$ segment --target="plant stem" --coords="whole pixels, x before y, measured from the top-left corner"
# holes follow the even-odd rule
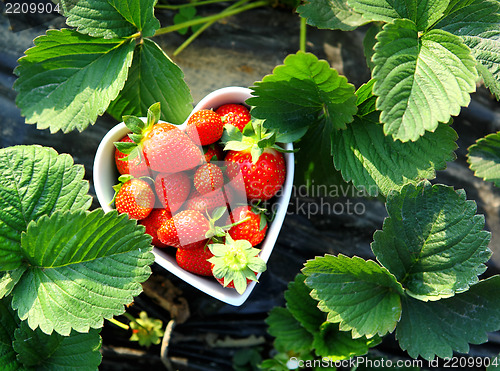
[[[184,28],[209,22],[215,21],[255,8],[267,5],[269,1],[262,0],[264,1],[259,1],[228,11],[224,11],[220,13],[213,15],[190,20],[182,23],[173,25],[158,29],[154,36],[157,36],[175,31]]]
[[[215,3],[219,3],[222,1],[220,0],[203,0],[201,1],[177,5],[157,4],[154,8],[160,9],[164,9],[175,10],[188,7],[193,7],[211,4]],[[233,0],[225,0],[228,1],[235,1]]]
[[[130,328],[129,326],[119,321],[114,318],[109,318],[108,321],[125,330],[129,330]]]
[[[300,51],[305,52],[306,52],[306,40],[307,42],[306,35],[306,29],[307,25],[306,22],[306,18],[302,17],[300,17],[301,22],[300,25]]]
[[[174,51],[173,56],[176,56],[195,40],[199,35],[216,22],[216,20],[212,21],[210,21],[206,23],[202,26],[195,32],[186,40]],[[224,14],[229,11],[235,8],[237,8],[244,4],[248,2],[250,0],[241,0],[234,4],[233,4],[226,9],[222,12],[219,14]]]

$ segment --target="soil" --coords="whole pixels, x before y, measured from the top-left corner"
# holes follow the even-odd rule
[[[153,275],[144,285],[145,290],[127,310],[134,315],[146,310],[150,316],[161,319],[166,326],[174,315],[178,322],[173,329],[168,348],[168,355],[172,369],[201,370],[233,370],[233,356],[245,350],[249,356],[268,358],[272,355],[272,337],[268,334],[265,319],[272,307],[284,305],[283,292],[307,260],[319,255],[343,253],[350,256],[373,257],[370,247],[374,231],[381,228],[386,212],[382,199],[328,198],[327,203],[341,205],[307,215],[307,211],[316,210],[322,200],[314,195],[294,194],[286,219],[265,273],[247,301],[240,308],[227,305],[202,293],[156,265],[152,265]],[[214,24],[183,52],[172,58],[183,70],[195,103],[211,91],[226,86],[251,86],[273,70],[289,54],[299,49],[299,17],[288,9],[263,8],[250,11]],[[19,144],[37,144],[54,147],[59,153],[71,153],[75,163],[84,164],[90,185],[90,193],[94,196],[92,173],[94,155],[101,138],[117,122],[108,115],[101,116],[95,124],[81,133],[50,134],[48,130],[39,130],[33,125],[26,125],[15,103],[16,94],[11,87],[15,79],[13,70],[26,49],[32,46],[32,40],[47,29],[65,27],[61,17],[31,21],[24,19],[16,26],[3,15],[0,19],[0,146],[4,147]],[[485,215],[487,227],[492,233],[490,248],[494,253],[488,265],[487,276],[500,272],[500,192],[491,184],[474,177],[467,165],[465,157],[467,147],[488,133],[500,130],[500,106],[483,87],[479,86],[468,108],[464,108],[452,125],[459,135],[456,161],[448,164],[447,169],[439,172],[434,182],[465,188],[468,198],[477,201],[478,212]],[[309,27],[307,48],[317,56],[326,60],[357,87],[371,78],[362,53],[363,28],[350,32],[325,31]],[[100,370],[164,369],[165,365],[160,358],[160,345],[144,348],[128,341],[128,332],[106,322],[101,334],[103,338],[103,360]],[[470,356],[492,356],[500,351],[500,333],[490,334],[490,342],[481,346],[471,346]],[[408,357],[399,348],[393,337],[389,334],[374,352],[389,357]],[[170,56],[186,37],[176,34],[168,34],[155,39]],[[345,212],[349,202],[364,206],[361,215]],[[173,14],[165,11],[157,14],[163,24],[170,22]],[[214,14],[219,8],[212,6],[205,10]],[[94,201],[92,208],[100,206]]]

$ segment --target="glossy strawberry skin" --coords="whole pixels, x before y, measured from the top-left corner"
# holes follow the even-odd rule
[[[196,210],[200,212],[204,215],[208,212],[209,216],[215,208],[227,206],[226,205],[227,202],[222,189],[219,189],[212,192],[202,195],[195,191],[191,194],[186,202],[186,209],[192,210]]]
[[[193,181],[196,189],[200,194],[208,193],[221,188],[224,184],[223,172],[218,166],[212,163],[208,163],[201,166],[196,170]]]
[[[194,168],[204,162],[204,158],[201,148],[192,141],[187,134],[174,125],[167,123],[156,123],[144,137],[141,142],[142,149],[146,162],[152,170],[159,172],[170,173],[175,173]]]
[[[247,220],[230,228],[228,232],[234,240],[240,240],[244,239],[249,241],[254,247],[263,241],[266,235],[267,229],[267,223],[260,231],[261,217],[262,216],[252,211],[250,206],[240,206],[233,210],[230,216],[227,220],[226,225],[236,223],[246,218],[250,218]]]
[[[164,222],[160,227],[157,232],[158,237],[161,242],[167,245],[179,248],[191,249],[200,246],[204,246],[207,240],[205,237],[206,232],[210,229],[210,225],[208,221],[201,212],[193,210],[185,210],[179,212],[169,219]]]
[[[155,202],[155,195],[148,183],[143,180],[134,178],[124,183],[118,192],[115,199],[115,205],[118,212],[128,214],[129,218],[134,219],[141,220],[147,217],[153,209]]]
[[[196,274],[204,276],[212,276],[212,264],[206,260],[214,256],[210,251],[210,249],[206,246],[200,246],[191,249],[187,249],[181,248],[176,250],[176,260],[178,265],[185,270],[190,272]]]
[[[223,117],[224,124],[228,124],[232,125],[236,127],[241,131],[243,131],[243,128],[247,125],[251,118],[249,111],[246,107],[240,104],[226,104],[220,107],[215,111]]]
[[[159,173],[155,178],[155,189],[158,199],[163,207],[172,213],[175,213],[187,199],[191,191],[191,182],[188,175],[184,172],[179,172],[177,173]]]
[[[195,143],[203,145],[209,145],[219,140],[222,136],[224,127],[224,123],[222,121],[221,116],[212,110],[206,109],[202,109],[192,114],[188,120],[186,131],[189,136]]]
[[[168,218],[169,220],[172,216],[169,210],[163,209],[153,209],[149,215],[144,219],[139,222],[141,225],[145,226],[145,233],[146,233],[152,236],[152,245],[158,247],[163,248],[167,246],[158,239],[157,232],[158,229]]]
[[[214,161],[222,161],[224,158],[224,153],[222,147],[216,143],[214,143],[210,145],[203,148],[204,152],[205,160],[208,163]]]
[[[116,148],[115,148],[115,162],[117,169],[120,174],[128,174],[132,175],[137,178],[144,176],[149,176],[150,172],[147,165],[145,161],[138,156],[128,160],[120,160],[127,156]],[[127,142],[131,143],[132,141],[127,135],[121,139],[120,142]]]
[[[240,170],[244,180],[246,193],[249,200],[270,200],[282,187],[285,179],[286,171],[285,161],[283,154],[274,149],[264,149],[264,151],[255,164],[252,163],[252,157],[250,151],[229,151],[225,157],[225,161],[239,164],[239,168],[234,166],[228,166],[227,173],[230,178],[236,177]]]

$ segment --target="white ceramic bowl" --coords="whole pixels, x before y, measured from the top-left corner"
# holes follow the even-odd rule
[[[109,205],[114,195],[112,187],[117,181],[119,175],[114,162],[114,154],[115,148],[113,142],[118,141],[129,132],[123,121],[110,130],[103,138],[97,150],[94,163],[93,176],[95,190],[98,201],[105,212],[111,211],[113,207]],[[224,287],[212,278],[199,276],[186,271],[178,266],[174,256],[159,248],[153,248],[156,263],[201,291],[228,304],[239,306],[245,302],[257,283],[252,281],[241,296],[233,289]],[[294,153],[285,153],[286,169],[286,177],[284,185],[274,206],[276,212],[274,220],[270,225],[265,239],[260,246],[261,250],[260,257],[267,263],[273,249],[286,214],[292,190],[294,170]],[[227,103],[244,103],[251,95],[251,89],[239,87],[227,87],[215,91],[209,94],[196,105],[192,112],[202,109],[216,108]],[[283,146],[290,151],[293,147],[290,143]],[[178,128],[185,129],[187,120]]]

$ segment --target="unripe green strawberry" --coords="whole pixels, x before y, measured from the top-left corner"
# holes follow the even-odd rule
[[[216,112],[222,116],[224,124],[229,124],[236,127],[242,132],[244,128],[247,125],[251,118],[249,111],[246,107],[240,104],[225,104],[216,109],[215,113]]]
[[[151,212],[155,203],[155,196],[153,190],[146,181],[140,179],[132,178],[124,181],[123,184],[114,187],[116,192],[115,201],[115,205],[118,212],[128,214],[129,218],[140,220],[146,218]]]
[[[240,206],[231,212],[226,224],[237,223],[245,219],[245,221],[231,227],[228,232],[234,240],[246,240],[250,242],[252,246],[256,246],[264,240],[267,230],[267,222],[265,216],[252,210],[251,206]]]
[[[161,242],[167,245],[179,248],[191,249],[200,246],[204,246],[207,241],[206,234],[210,228],[210,224],[206,217],[201,212],[193,210],[184,210],[176,214],[171,218],[165,221],[161,225],[157,232],[158,237]]]
[[[207,260],[214,256],[213,255],[207,246],[203,245],[190,249],[180,248],[176,250],[176,260],[178,265],[182,268],[189,272],[204,276],[213,276],[212,271],[212,264]]]
[[[158,239],[157,232],[158,228],[168,219],[172,217],[171,213],[165,209],[153,209],[149,215],[144,219],[139,222],[141,225],[145,226],[145,233],[146,233],[152,236],[152,245],[162,248],[168,246],[163,243]]]
[[[177,173],[158,173],[155,179],[155,189],[158,199],[164,208],[173,213],[177,211],[187,199],[191,191],[191,182],[188,175],[184,172],[179,172]]]
[[[222,136],[224,127],[224,123],[222,121],[221,116],[212,110],[206,109],[202,109],[192,114],[188,120],[186,131],[189,136],[196,144],[207,145],[217,142]]]
[[[208,193],[221,188],[224,184],[223,172],[218,166],[212,163],[208,163],[199,167],[196,171],[194,175],[194,185],[197,191],[201,194]]]

